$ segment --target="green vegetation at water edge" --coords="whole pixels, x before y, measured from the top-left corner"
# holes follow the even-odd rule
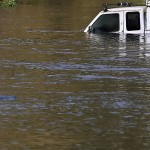
[[[16,0],[2,0],[1,5],[3,7],[11,7],[16,5]]]

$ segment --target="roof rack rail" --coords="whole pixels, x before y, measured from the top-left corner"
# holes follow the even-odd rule
[[[125,7],[131,7],[132,6],[132,2],[118,2],[120,3],[112,4],[104,4],[104,12],[107,12],[108,10],[108,5],[114,6],[118,5],[116,6]]]
[[[146,6],[150,7],[150,0],[146,0]]]

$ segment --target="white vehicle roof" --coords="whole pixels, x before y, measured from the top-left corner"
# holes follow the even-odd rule
[[[145,11],[147,7],[148,6],[134,6],[130,7],[123,7],[113,8],[107,9],[109,10],[105,12],[114,12],[127,11],[141,11],[141,10]],[[101,11],[104,12],[106,11]]]

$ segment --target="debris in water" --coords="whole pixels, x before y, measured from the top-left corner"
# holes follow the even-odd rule
[[[0,101],[3,100],[16,100],[16,96],[0,96]]]

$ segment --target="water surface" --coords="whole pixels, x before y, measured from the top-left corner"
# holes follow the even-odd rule
[[[121,35],[115,34],[89,35],[82,32],[91,19],[96,15],[102,3],[97,0],[87,3],[87,0],[63,1],[64,0],[56,1],[52,0],[38,1],[28,1],[20,2],[17,7],[8,9],[0,9],[1,20],[0,21],[0,124],[0,149],[3,150],[61,150],[73,150],[77,149],[82,150],[147,150],[150,148],[150,82],[150,36],[136,35]]]

